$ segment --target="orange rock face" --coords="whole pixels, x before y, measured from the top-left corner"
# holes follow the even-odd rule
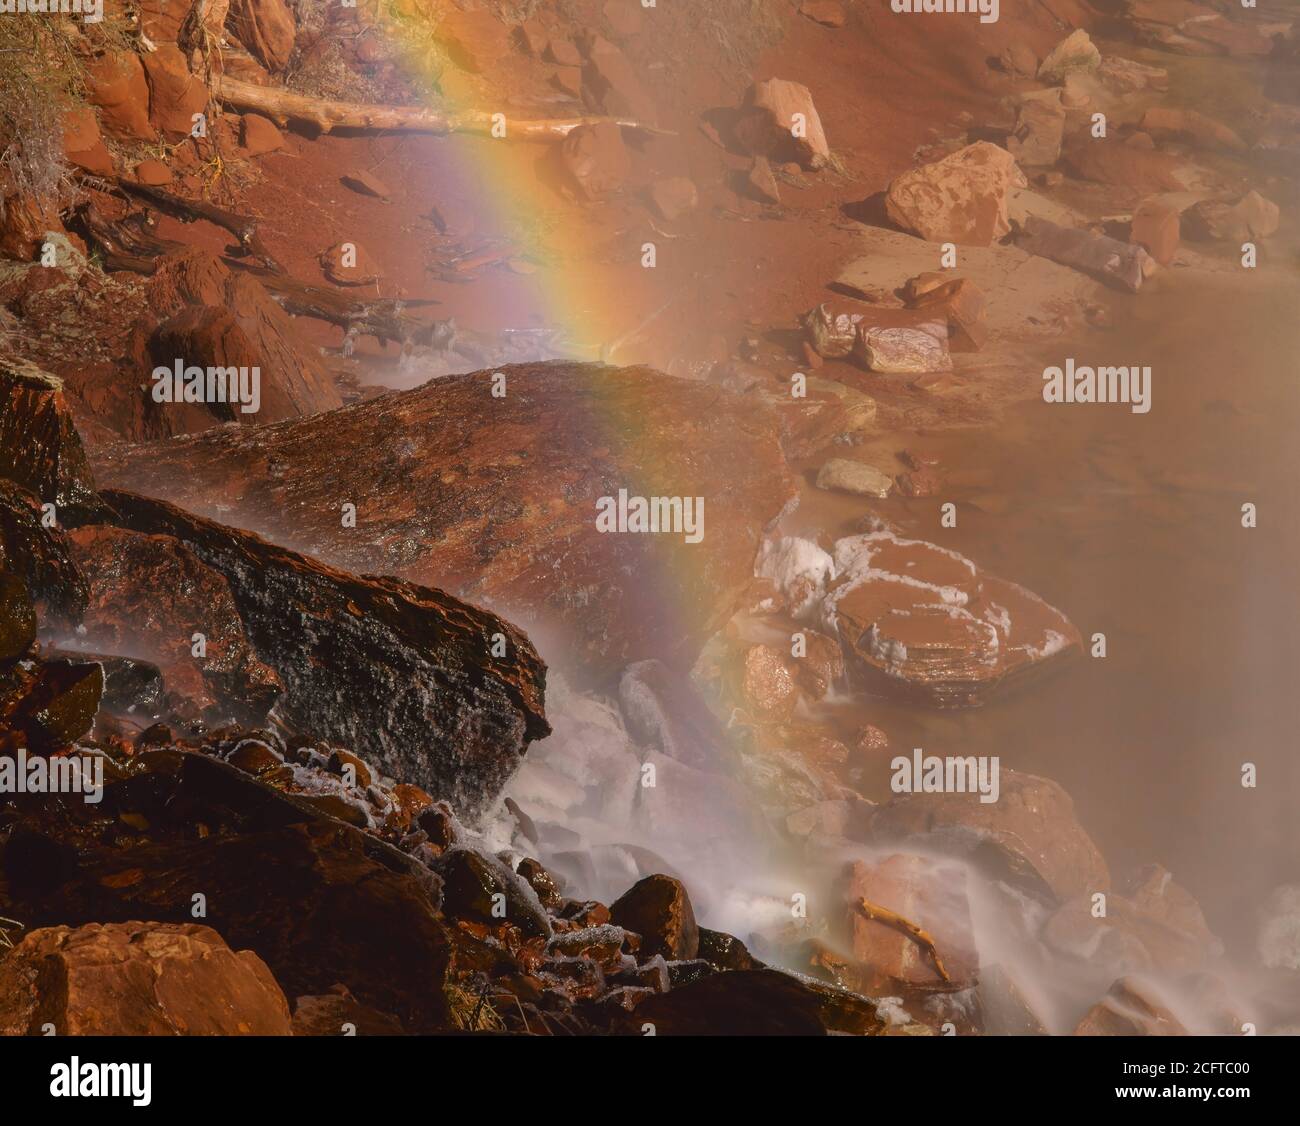
[[[1011,153],[987,142],[977,142],[936,162],[902,174],[890,184],[885,205],[890,219],[905,229],[929,241],[987,246],[1010,231],[1006,200],[1012,188],[1028,186]]]
[[[203,925],[131,922],[105,925],[93,923],[76,928],[61,926],[33,931],[0,963],[0,1032],[11,1035],[41,1035],[44,1023],[52,1023],[58,1036],[190,1035],[290,1035],[289,1003],[264,962],[252,951],[232,951],[215,931]]]

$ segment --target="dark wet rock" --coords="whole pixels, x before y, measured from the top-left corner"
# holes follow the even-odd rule
[[[7,729],[17,734],[29,750],[48,752],[69,746],[92,727],[104,689],[103,669],[96,663],[57,659],[53,660],[24,660],[0,665],[0,733]]]
[[[97,507],[93,478],[64,394],[62,381],[22,359],[0,358],[0,475],[27,489],[43,503],[53,503],[59,511],[94,511]]]
[[[446,1027],[447,1010],[442,988],[451,954],[445,925],[438,914],[438,879],[416,862],[368,833],[324,816],[296,797],[271,790],[256,779],[203,754],[168,749],[149,751],[136,761],[130,778],[106,785],[102,806],[45,802],[27,810],[26,821],[12,832],[2,858],[13,909],[32,927],[150,919],[191,924],[195,892],[202,892],[205,921],[235,949],[249,949],[264,961],[289,996],[320,995],[343,983],[361,1003],[397,1017],[410,1032],[432,1032]],[[128,812],[145,836],[128,829],[104,835],[102,816],[119,817]]]
[[[36,612],[28,593],[26,584],[19,575],[0,571],[0,663],[11,661],[25,654],[35,642],[37,630]]]
[[[656,1035],[735,1036],[785,1035],[822,1036],[827,1030],[821,1015],[822,1001],[813,989],[793,977],[772,970],[762,969],[713,974],[671,992],[643,1000],[622,1026],[627,1034],[642,1035],[642,1025],[653,1024]]]
[[[37,609],[39,621],[49,630],[69,632],[79,623],[87,605],[88,589],[86,581],[73,560],[66,536],[58,527],[44,526],[42,506],[36,496],[9,480],[0,479],[0,568],[23,579]]]
[[[544,908],[549,911],[556,911],[563,902],[562,890],[555,878],[538,860],[526,858],[519,862],[515,871],[529,883]]]
[[[151,536],[103,525],[78,528],[68,534],[73,556],[89,583],[90,599],[76,643],[81,647],[157,662],[162,669],[176,714],[202,717],[209,721],[262,722],[282,690],[278,674],[254,655],[227,580],[177,540],[163,536]],[[194,656],[195,635],[203,637],[204,655]]]
[[[1076,818],[1071,798],[1056,782],[1024,773],[1001,769],[999,801],[983,804],[978,793],[921,793],[902,795],[879,808],[872,822],[873,837],[883,845],[913,843],[971,859],[997,878],[1005,878],[1051,899],[1063,899],[1073,895],[1108,890],[1111,878],[1101,853]]]
[[[1030,216],[1017,240],[1017,245],[1024,250],[1078,270],[1114,288],[1133,293],[1137,292],[1154,266],[1154,261],[1141,245],[1128,243],[1089,231],[1062,227],[1037,216]]]
[[[436,591],[391,579],[349,575],[245,533],[190,515],[170,505],[115,491],[104,494],[125,527],[139,533],[171,537],[226,579],[255,655],[276,670],[285,689],[276,711],[289,724],[351,748],[381,764],[391,774],[422,787],[436,798],[449,798],[469,816],[490,807],[530,742],[550,732],[543,713],[544,667],[525,637],[502,620]],[[506,657],[491,655],[495,635],[506,640]]]
[[[642,936],[642,956],[662,955],[669,962],[695,959],[699,949],[699,932],[689,894],[679,880],[665,875],[654,875],[643,878],[610,907],[610,916],[615,924]]]
[[[0,963],[0,1035],[42,1035],[48,1023],[58,1036],[289,1035],[290,1027],[288,1003],[265,963],[251,950],[232,951],[211,927],[192,924],[128,922],[104,925],[91,923],[75,928],[60,926],[31,931]]]
[[[454,847],[438,860],[438,871],[444,881],[444,908],[449,917],[471,919],[490,924],[507,921],[527,934],[549,936],[551,928],[537,896],[525,880],[500,863],[465,847]]]
[[[636,659],[686,657],[732,615],[750,584],[754,554],[763,530],[796,494],[780,445],[777,420],[760,402],[642,368],[619,369],[555,363],[504,367],[505,397],[494,397],[492,372],[458,376],[277,428],[233,428],[113,455],[99,466],[103,481],[156,493],[189,509],[264,534],[359,573],[387,574],[451,590],[470,601],[490,605],[536,635],[554,639],[586,674],[604,679]],[[704,539],[688,544],[683,534],[600,533],[596,528],[597,501],[624,491],[648,497],[705,496]],[[356,528],[342,527],[340,504],[358,504]]]
[[[751,955],[744,943],[738,938],[729,934],[700,927],[699,934],[698,957],[720,970],[729,971],[761,968],[761,963]]]
[[[328,993],[297,997],[293,1003],[292,1034],[296,1036],[390,1036],[405,1035],[405,1030],[397,1018],[364,1005],[357,1001],[345,986],[337,985]]]
[[[103,670],[104,684],[101,708],[117,715],[145,722],[157,717],[167,708],[166,688],[161,670],[155,665],[145,661],[122,656],[91,653],[77,653],[77,658],[99,664]]]

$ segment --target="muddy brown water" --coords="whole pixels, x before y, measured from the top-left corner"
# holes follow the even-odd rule
[[[1105,633],[1106,658],[1082,657],[978,710],[936,712],[879,699],[855,699],[830,710],[846,730],[866,719],[890,733],[894,747],[866,772],[863,791],[878,800],[888,798],[888,757],[919,745],[928,753],[999,755],[1003,766],[1052,777],[1068,789],[1081,820],[1107,856],[1117,883],[1137,864],[1159,861],[1200,899],[1212,926],[1231,946],[1253,940],[1258,906],[1275,885],[1300,878],[1300,764],[1298,760],[1300,601],[1295,594],[1300,528],[1297,361],[1300,339],[1294,254],[1277,247],[1271,270],[1165,271],[1136,298],[1116,300],[1114,328],[1051,346],[1024,362],[1030,398],[991,429],[896,437],[892,447],[920,449],[940,457],[947,482],[938,497],[882,503],[875,508],[914,535],[967,554],[989,571],[1027,586],[1066,612],[1086,638]],[[1151,411],[1142,416],[1123,404],[1046,404],[1041,399],[1041,370],[1072,356],[1078,364],[1138,364],[1152,367]],[[865,505],[809,490],[791,529],[847,534]],[[957,528],[941,528],[939,508],[946,501],[957,503]],[[1242,788],[1241,772],[1246,761],[1258,766],[1258,788]],[[1257,505],[1258,527],[1242,527],[1242,504]]]

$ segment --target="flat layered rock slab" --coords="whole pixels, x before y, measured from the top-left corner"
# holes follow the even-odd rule
[[[227,428],[161,443],[105,452],[98,460],[102,483],[158,497],[197,513],[251,530],[353,572],[386,574],[445,589],[498,610],[594,675],[612,675],[631,660],[668,657],[705,639],[732,615],[751,579],[753,560],[762,532],[795,496],[795,483],[781,453],[779,421],[763,404],[701,383],[679,380],[648,368],[552,363],[505,367],[503,397],[493,396],[493,371],[451,377],[318,416],[270,428]],[[635,497],[704,498],[703,537],[693,544],[681,533],[599,532],[597,502],[622,490]],[[345,526],[344,504],[356,504],[356,527]]]
[[[1011,246],[995,245],[988,247],[959,247],[957,268],[943,272],[970,279],[988,296],[986,322],[990,338],[996,342],[1000,337],[1058,339],[1062,310],[1078,308],[1082,302],[1094,299],[1101,285],[1069,268]],[[860,236],[861,257],[850,262],[840,273],[837,282],[869,292],[879,290],[894,292],[916,275],[939,269],[938,246],[902,232],[872,227],[863,229]],[[863,302],[859,309],[874,323],[885,323],[884,311]],[[935,319],[932,310],[906,310],[910,323]],[[969,367],[973,360],[966,356],[962,367]]]
[[[883,531],[838,541],[834,555],[837,577],[821,608],[827,627],[837,630],[851,668],[870,686],[943,708],[979,706],[998,690],[1036,666],[1080,651],[1081,637],[1065,615],[1019,585],[984,574],[973,562],[954,552],[926,542],[902,539]]]

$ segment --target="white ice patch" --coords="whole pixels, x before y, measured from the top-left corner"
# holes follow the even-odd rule
[[[776,540],[767,540],[761,545],[755,567],[755,575],[772,581],[788,600],[792,616],[798,619],[808,615],[823,597],[828,583],[836,577],[836,570],[831,556],[813,541],[797,537],[783,537]]]
[[[1054,655],[1067,647],[1070,641],[1065,635],[1050,629],[1045,632],[1045,639],[1041,646],[1025,645],[1025,651],[1032,659],[1041,660]]]

